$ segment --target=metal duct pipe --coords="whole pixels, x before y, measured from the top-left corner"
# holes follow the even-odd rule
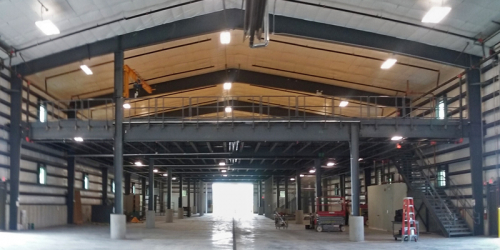
[[[255,48],[264,47],[268,45],[269,41],[269,19],[268,0],[246,0],[246,7],[244,23],[244,34],[245,38],[249,36],[249,44],[251,48]],[[262,33],[264,33],[264,38],[263,42],[259,43],[254,43],[255,37],[259,40],[261,40]]]

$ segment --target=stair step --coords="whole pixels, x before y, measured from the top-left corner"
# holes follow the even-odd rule
[[[449,236],[452,237],[468,236],[472,236],[473,235],[472,232],[458,232],[454,233],[449,233]]]

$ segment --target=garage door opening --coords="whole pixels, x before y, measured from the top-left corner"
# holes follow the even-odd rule
[[[213,213],[219,215],[237,217],[242,217],[247,216],[253,214],[253,203],[254,195],[253,188],[254,188],[252,183],[213,183],[212,187],[213,193]]]

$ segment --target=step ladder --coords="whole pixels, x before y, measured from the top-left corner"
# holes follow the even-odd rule
[[[405,197],[403,200],[403,206],[402,227],[401,231],[402,237],[402,241],[410,241],[414,240],[416,242],[418,239],[418,230],[417,223],[415,219],[415,213],[414,202],[412,197]]]

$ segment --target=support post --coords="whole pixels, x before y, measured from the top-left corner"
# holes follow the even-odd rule
[[[115,201],[114,214],[111,215],[110,223],[111,239],[124,239],[126,234],[126,219],[123,213],[123,189],[122,185],[123,181],[123,114],[124,116],[123,107],[123,89],[124,57],[124,52],[121,48],[121,37],[118,37],[118,44],[119,50],[114,53],[114,87],[115,109],[115,124],[114,147],[114,167],[115,189]]]
[[[280,209],[280,180],[278,176],[276,179],[276,200],[277,198],[276,206],[276,210],[277,212],[281,212]]]
[[[75,157],[68,157],[67,160],[67,181],[68,185],[67,190],[67,223],[70,224],[74,224],[74,197],[75,169],[76,161]]]
[[[168,223],[172,223],[173,221],[173,209],[171,205],[172,201],[172,169],[170,168],[166,171],[168,172],[167,181],[167,203],[166,218],[166,222]]]
[[[124,194],[127,195],[131,194],[131,173],[126,172],[125,174],[124,172]]]
[[[367,205],[368,203],[368,187],[372,185],[371,178],[372,169],[370,168],[365,168],[364,173],[365,191],[365,199]]]
[[[364,240],[364,220],[363,216],[360,216],[359,206],[360,192],[359,165],[359,123],[352,123],[350,129],[351,127],[350,153],[351,151],[351,215],[349,219],[349,236],[350,240],[358,242]]]
[[[146,196],[147,192],[146,187],[146,179],[147,178],[143,177],[141,179],[141,183],[142,201],[142,208],[141,206],[142,216],[145,217],[146,215],[146,210],[147,212],[146,205]]]
[[[481,83],[480,74],[480,70],[475,68],[467,70],[467,98],[468,114],[470,123],[469,130],[469,142],[472,190],[472,195],[475,202],[474,211],[474,226],[473,224],[474,235],[484,235],[484,223],[482,215],[484,207],[483,204],[483,140],[482,111],[481,88],[480,81]]]
[[[196,209],[197,201],[197,182],[195,179],[193,182],[193,208],[192,213],[195,214],[197,213],[197,207]]]
[[[259,205],[258,215],[262,215],[264,214],[263,199],[262,184],[262,180],[259,180],[258,185],[258,207]]]
[[[155,226],[155,220],[154,199],[154,159],[149,159],[149,187],[148,206],[148,210],[146,218],[146,227],[149,228],[154,228]]]
[[[108,184],[109,186],[108,179],[108,168],[103,168],[101,171],[101,175],[102,179],[101,184],[101,191],[102,195],[101,196],[102,204],[103,206],[107,205],[108,195]]]
[[[316,193],[314,199],[315,202],[317,202],[321,203],[321,201],[315,198],[317,198],[322,196],[322,183],[321,179],[322,179],[321,163],[320,159],[315,159],[314,162],[315,169],[316,185]],[[321,206],[317,206],[319,207],[319,211],[322,211],[322,207]]]
[[[288,180],[289,182],[288,176],[285,176],[284,183],[284,187],[285,195],[284,200],[285,210],[287,214],[291,211],[289,211],[288,192]]]
[[[346,196],[346,187],[345,178],[345,174],[341,174],[339,178],[340,178],[340,196],[345,198]]]
[[[184,215],[183,206],[183,198],[182,194],[183,188],[183,179],[182,175],[179,175],[179,194],[178,211],[178,219],[183,219]]]
[[[302,178],[300,176],[300,171],[298,171],[297,170],[295,180],[296,178],[296,215],[295,213],[296,220],[296,224],[303,224],[303,214],[302,205],[301,182]]]
[[[10,197],[9,210],[9,230],[18,230],[18,216],[20,177],[20,163],[21,141],[21,126],[22,104],[22,88],[23,80],[18,75],[12,75],[11,79],[10,108],[10,125],[9,132],[10,154],[10,189],[9,193]]]
[[[200,179],[199,184],[199,206],[198,204],[199,208],[198,207],[200,216],[203,216],[204,212],[203,197],[204,184]]]
[[[206,213],[208,213],[208,184],[206,183],[204,183],[205,187],[205,192],[204,207]]]
[[[191,217],[191,199],[190,201],[191,195],[190,196],[191,191],[190,184],[190,179],[187,179],[187,206],[188,210],[187,213],[187,217]]]

